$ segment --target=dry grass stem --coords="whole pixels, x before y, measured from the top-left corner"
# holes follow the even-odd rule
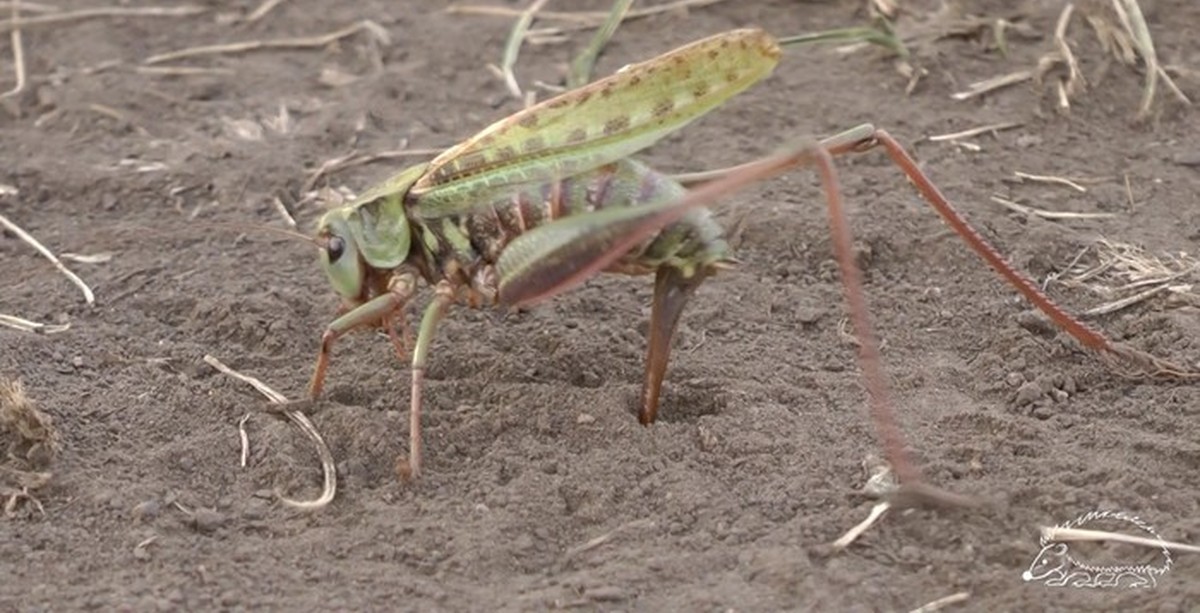
[[[1107,302],[1081,313],[1086,316],[1098,316],[1118,311],[1147,300],[1162,293],[1169,293],[1182,303],[1200,306],[1200,294],[1195,289],[1200,277],[1200,260],[1185,253],[1156,257],[1133,245],[1113,242],[1101,238],[1088,252],[1094,257],[1087,263],[1077,258],[1060,277],[1059,282],[1068,287],[1082,287],[1104,298]]]
[[[70,260],[75,262],[87,264],[98,264],[110,262],[113,257],[113,253],[109,252],[103,252],[95,254],[85,254],[65,253],[61,255],[62,259]]]
[[[1058,100],[1058,110],[1063,113],[1069,112],[1070,106],[1070,95],[1064,81],[1060,80],[1056,82],[1056,93]]]
[[[6,2],[0,2],[0,10],[11,7],[19,2],[21,10],[30,13],[55,13],[61,11],[58,7],[46,4],[34,3],[21,0],[13,0]]]
[[[1085,213],[1054,211],[1045,210],[1020,204],[996,195],[992,195],[989,199],[1009,209],[1019,213],[1037,216],[1046,219],[1056,220],[1069,219],[1105,219],[1117,217],[1111,213]]]
[[[868,475],[867,480],[863,487],[864,492],[874,497],[886,498],[893,495],[898,489],[898,483],[895,475],[888,464],[877,456],[868,455],[861,464]],[[886,500],[873,506],[866,519],[850,529],[842,536],[831,544],[832,550],[837,551],[845,549],[882,518],[885,513],[894,506],[890,501]]]
[[[193,47],[155,55],[143,60],[143,64],[153,64],[194,57],[238,53],[266,49],[301,49],[322,47],[364,31],[368,32],[381,43],[389,44],[390,38],[385,29],[370,20],[364,20],[335,31],[318,35],[267,40],[256,40],[214,45]]]
[[[832,543],[831,547],[835,550],[841,550],[846,548],[856,540],[880,519],[891,507],[890,502],[880,502],[873,506],[867,518],[849,530],[841,537]]]
[[[82,291],[88,304],[94,304],[94,294],[85,282],[63,264],[54,254],[28,233],[4,216],[0,214],[0,224],[15,234],[28,244],[32,246],[51,262],[54,266]]]
[[[536,13],[546,4],[547,0],[533,0],[529,6],[520,14],[509,35],[504,51],[500,68],[501,75],[511,95],[518,99],[524,99],[524,95],[515,76],[514,69],[519,56],[520,48]]]
[[[582,544],[571,548],[565,554],[565,559],[570,560],[582,554],[597,548],[611,541],[621,533],[635,529],[652,529],[655,525],[655,521],[648,519],[640,519],[628,522],[619,526],[613,530],[600,536],[593,538]]]
[[[70,328],[70,324],[51,324],[38,322],[11,315],[0,314],[0,325],[23,331],[46,334],[54,334],[64,332]]]
[[[1065,93],[1067,98],[1086,89],[1087,84],[1080,70],[1078,62],[1066,40],[1066,34],[1074,8],[1074,3],[1068,3],[1061,13],[1055,28],[1054,40],[1058,51],[1068,67],[1068,76],[1065,86]]]
[[[21,30],[19,26],[20,20],[20,0],[14,0],[11,5],[12,19],[11,42],[13,50],[13,59],[16,82],[12,89],[0,95],[0,99],[6,98],[17,95],[24,90],[26,82],[26,73]]]
[[[609,15],[593,37],[589,44],[576,58],[572,63],[567,82],[569,89],[582,86],[589,82],[596,62],[603,48],[611,38],[628,12],[633,0],[615,0],[613,7]]]
[[[322,493],[317,499],[310,501],[298,501],[287,498],[277,490],[275,495],[285,504],[294,508],[310,511],[320,509],[328,505],[335,498],[337,483],[335,463],[331,451],[313,424],[304,414],[297,411],[284,411],[284,415],[294,423],[315,443],[324,476],[324,483]],[[204,355],[204,361],[222,373],[249,384],[275,404],[286,404],[288,399],[259,380],[233,370],[211,355]]]
[[[246,423],[252,414],[246,413],[239,421],[238,425],[240,442],[241,444],[240,467],[244,468],[248,465],[249,451],[249,439],[246,427]]]
[[[14,516],[19,502],[26,499],[44,515],[45,511],[41,503],[29,492],[43,487],[53,479],[53,473],[46,470],[52,465],[62,449],[62,438],[51,417],[39,409],[26,395],[20,380],[0,377],[0,432],[7,444],[7,457],[12,461],[12,465],[0,465],[0,496],[5,496],[4,510],[5,516]]]
[[[445,149],[401,149],[370,153],[362,153],[352,152],[343,156],[324,161],[310,176],[306,181],[302,190],[304,192],[309,192],[313,190],[318,181],[324,177],[342,170],[379,161],[431,156],[441,153]]]
[[[976,136],[989,133],[994,134],[1000,131],[1021,127],[1023,124],[1019,122],[1004,122],[1006,123],[993,124],[969,129],[957,132],[932,136],[927,139],[933,142],[952,141]]]
[[[1019,171],[1015,171],[1014,175],[1019,178],[1036,182],[1049,183],[1064,185],[1082,193],[1087,193],[1087,188],[1072,180],[1067,178],[1047,175],[1037,175],[1026,173]]]
[[[1132,39],[1124,32],[1113,27],[1109,21],[1096,14],[1087,14],[1085,18],[1091,26],[1104,52],[1116,56],[1123,64],[1130,65],[1136,64],[1137,56]]]
[[[274,208],[288,226],[290,229],[297,229],[297,223],[280,198],[274,197],[272,200],[272,204]]]
[[[970,596],[970,592],[965,591],[949,595],[938,599],[912,610],[910,613],[932,613],[951,605],[966,601]]]
[[[1136,118],[1143,121],[1149,114],[1160,78],[1180,101],[1187,105],[1192,103],[1173,81],[1165,68],[1159,64],[1150,33],[1137,0],[1111,0],[1111,11],[1104,11],[1100,2],[1089,2],[1081,9],[1095,34],[1105,55],[1112,55],[1125,65],[1133,65],[1140,55],[1146,66],[1146,82]],[[1054,39],[1054,50],[1039,58],[1034,74],[1038,82],[1057,65],[1066,64],[1067,76],[1056,80],[1054,86],[1058,110],[1063,113],[1069,112],[1072,98],[1088,87],[1067,38],[1067,31],[1074,12],[1074,3],[1067,3],[1056,24]]]
[[[233,69],[220,67],[165,66],[138,66],[134,69],[137,73],[150,76],[164,76],[168,77],[181,76],[227,76],[237,74]]]
[[[1041,527],[1041,534],[1047,541],[1064,542],[1097,541],[1111,541],[1134,545],[1138,545],[1160,549],[1165,547],[1172,550],[1193,553],[1200,553],[1200,547],[1182,543],[1105,531],[1056,527]]]
[[[245,22],[250,23],[256,22],[285,1],[286,0],[266,0],[261,4],[249,15],[245,18]]]
[[[1157,80],[1160,76],[1177,98],[1186,105],[1191,105],[1191,102],[1176,85],[1159,63],[1153,41],[1140,6],[1137,0],[1112,0],[1113,8],[1126,31],[1133,41],[1146,66],[1146,83],[1143,94],[1143,98],[1137,117],[1143,119],[1148,116],[1151,110],[1156,91]]]
[[[567,22],[578,27],[572,29],[581,29],[601,26],[612,12],[596,11],[564,12],[560,11],[545,11],[538,14],[539,19]],[[629,11],[625,17],[626,21],[668,12],[679,11],[712,5],[724,0],[679,0],[663,4]],[[493,16],[511,18],[518,18],[523,14],[523,10],[499,6],[475,5],[460,5],[446,8],[446,13]]]
[[[889,18],[893,19],[900,13],[900,7],[897,0],[869,0],[869,6],[875,11]]]
[[[62,13],[52,13],[44,15],[22,18],[19,23],[25,27],[53,24],[95,18],[157,17],[184,17],[197,15],[209,11],[205,7],[189,5],[172,7],[102,7]],[[0,31],[6,31],[16,26],[14,19],[0,21]]]
[[[525,43],[532,46],[544,46],[560,44],[569,42],[573,39],[560,28],[531,28],[526,35]]]
[[[17,508],[22,500],[27,501],[36,508],[41,515],[45,516],[46,512],[40,501],[29,492],[45,486],[52,478],[52,473],[17,470],[9,467],[0,466],[0,495],[6,498],[3,509],[5,516],[11,518],[17,516]],[[4,483],[12,483],[16,485],[8,485]]]
[[[536,79],[531,82],[538,89],[551,94],[554,95],[560,94],[568,90],[567,88],[562,86],[548,83],[541,80]]]
[[[1030,80],[1036,75],[1033,70],[1022,70],[970,84],[965,91],[957,92],[951,95],[951,99],[962,101],[977,97],[996,90]]]
[[[1080,317],[1098,317],[1116,312],[1145,301],[1154,296],[1167,290],[1168,285],[1160,285],[1143,291],[1131,296],[1095,307],[1081,312]]]
[[[7,434],[15,438],[8,450],[9,457],[18,459],[38,469],[48,467],[62,450],[62,439],[52,417],[43,411],[27,396],[20,380],[0,376],[0,433]]]

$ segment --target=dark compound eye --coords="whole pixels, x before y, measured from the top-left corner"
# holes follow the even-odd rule
[[[334,263],[344,254],[345,246],[344,241],[339,237],[333,236],[329,238],[326,246],[326,250],[330,263]]]

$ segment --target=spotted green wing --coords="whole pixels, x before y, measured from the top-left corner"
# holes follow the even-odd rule
[[[435,158],[409,192],[409,210],[418,217],[430,218],[463,213],[516,186],[561,179],[628,157],[701,116],[771,73],[781,53],[778,44],[768,33],[757,29],[740,29],[703,39],[639,64],[628,66],[611,76],[547,100],[497,122]]]

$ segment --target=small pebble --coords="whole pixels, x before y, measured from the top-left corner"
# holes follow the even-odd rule
[[[136,504],[132,511],[133,519],[138,522],[150,521],[156,518],[159,514],[161,510],[161,504],[156,500],[152,499]]]
[[[626,593],[622,588],[615,586],[605,586],[601,587],[593,588],[587,590],[586,594],[591,601],[602,602],[611,602],[620,601],[626,599]]]
[[[1006,382],[1011,386],[1015,388],[1019,387],[1025,382],[1025,378],[1021,373],[1017,372],[1011,372],[1006,375]]]
[[[266,505],[265,505],[258,501],[254,501],[247,506],[241,513],[242,518],[251,521],[255,521],[262,520],[266,515]]]
[[[1077,389],[1077,385],[1074,377],[1068,375],[1064,379],[1062,385],[1062,391],[1068,394],[1075,394]]]
[[[577,424],[584,425],[594,423],[596,420],[596,418],[589,414],[583,413],[578,416],[576,420]]]
[[[1022,135],[1017,138],[1016,141],[1017,146],[1025,148],[1041,145],[1043,141],[1043,137],[1036,135]]]
[[[817,307],[808,306],[798,308],[795,316],[800,323],[806,325],[811,325],[816,323],[824,316],[826,311],[824,309]]]
[[[1200,167],[1200,150],[1197,151],[1183,152],[1175,154],[1172,159],[1173,162],[1178,165],[1185,166]]]
[[[227,517],[217,511],[205,509],[197,509],[192,516],[192,524],[198,531],[207,533],[215,531],[224,525],[227,521]]]
[[[1016,402],[1017,406],[1023,406],[1031,404],[1042,396],[1043,392],[1040,386],[1035,382],[1030,381],[1022,384],[1017,391]]]

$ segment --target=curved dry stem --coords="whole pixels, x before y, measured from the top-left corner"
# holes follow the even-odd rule
[[[276,487],[275,493],[281,502],[293,508],[308,511],[318,510],[326,506],[334,499],[336,492],[336,466],[331,452],[321,436],[307,416],[302,413],[294,411],[288,411],[284,414],[298,426],[313,441],[316,446],[324,477],[322,493],[317,499],[309,501],[301,501],[288,498]]]
[[[95,300],[93,292],[87,284],[60,261],[58,257],[31,235],[4,216],[0,214],[0,224],[15,234],[26,243],[32,246],[45,257],[64,275],[83,292],[86,301],[90,306]]]
[[[336,467],[331,451],[311,421],[300,411],[284,411],[284,415],[301,429],[315,444],[322,468],[324,479],[322,494],[312,501],[303,501],[287,498],[276,488],[275,493],[281,502],[291,507],[307,511],[318,510],[328,505],[336,496]],[[222,373],[251,385],[275,404],[288,404],[288,399],[259,380],[233,370],[211,355],[204,355],[204,361]]]

